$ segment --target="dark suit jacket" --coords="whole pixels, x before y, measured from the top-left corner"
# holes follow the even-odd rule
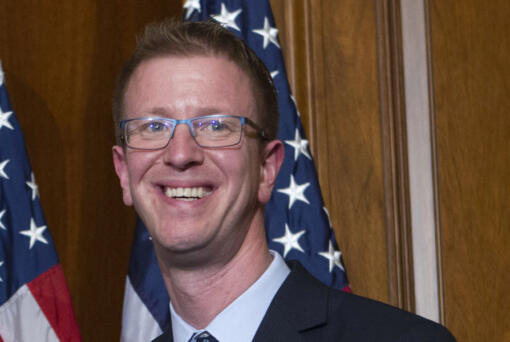
[[[329,288],[314,278],[297,262],[289,262],[291,272],[275,296],[258,329],[254,338],[253,342],[286,341],[308,341],[312,342],[323,341],[354,341],[358,342],[373,341],[396,341],[400,342],[411,341],[455,341],[454,337],[442,326],[433,322],[382,303]],[[152,342],[173,342],[171,329]]]

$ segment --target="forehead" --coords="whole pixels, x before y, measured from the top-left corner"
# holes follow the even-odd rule
[[[124,106],[125,118],[155,114],[179,118],[189,117],[207,114],[218,113],[241,115],[250,117],[254,115],[255,103],[251,82],[247,74],[234,63],[223,56],[163,56],[149,59],[142,62],[135,70],[128,83],[124,100]]]

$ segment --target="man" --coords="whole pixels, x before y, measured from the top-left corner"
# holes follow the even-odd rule
[[[134,206],[150,233],[166,287],[170,296],[171,328],[156,341],[371,341],[450,341],[454,338],[443,328],[436,324],[382,304],[327,288],[314,279],[297,263],[287,265],[277,253],[268,250],[264,227],[264,204],[269,201],[275,180],[284,157],[283,143],[276,139],[278,116],[276,98],[270,74],[263,64],[243,42],[215,23],[180,23],[166,21],[148,26],[135,51],[120,75],[114,97],[114,113],[118,143],[113,149],[114,166],[120,180],[125,204]]]

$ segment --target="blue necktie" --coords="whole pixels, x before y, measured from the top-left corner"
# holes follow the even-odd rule
[[[189,341],[190,342],[220,342],[215,338],[212,335],[206,331],[204,331],[198,334],[197,333],[193,334],[193,335]]]

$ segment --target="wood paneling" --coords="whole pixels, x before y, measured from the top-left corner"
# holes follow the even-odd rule
[[[271,0],[280,32],[290,80],[309,139],[318,170],[323,196],[331,216],[339,244],[343,254],[350,282],[355,293],[398,305],[407,306],[404,299],[399,297],[402,292],[398,287],[397,271],[387,258],[396,252],[394,232],[395,220],[389,217],[398,204],[387,202],[388,191],[394,196],[395,190],[385,177],[395,177],[385,174],[384,165],[391,162],[389,154],[385,154],[389,146],[383,146],[383,141],[389,141],[391,133],[382,123],[378,57],[381,52],[378,39],[378,10],[374,1],[347,1],[331,0],[311,1]],[[384,97],[392,96],[385,92]]]
[[[272,0],[286,58],[290,82],[297,99],[319,173],[323,195],[330,212],[353,288],[357,293],[412,309],[411,247],[409,243],[409,191],[407,187],[405,116],[402,95],[398,1],[312,1],[308,1]],[[444,277],[444,297],[445,323],[461,341],[510,340],[508,322],[510,299],[507,292],[510,236],[508,207],[510,186],[506,171],[510,169],[508,147],[510,132],[508,89],[510,80],[508,57],[510,53],[508,16],[510,12],[508,2],[496,1],[490,3],[473,0],[459,2],[430,0],[429,5],[431,79],[434,140],[438,182],[435,187],[440,230],[440,276]]]
[[[41,200],[68,282],[75,311],[84,341],[119,341],[123,291],[134,224],[134,213],[122,204],[119,186],[112,166],[110,149],[113,143],[113,133],[110,100],[115,77],[122,63],[133,50],[135,33],[148,22],[170,15],[180,14],[181,1],[154,1],[148,2],[131,0],[123,1],[45,1],[20,0],[0,2],[0,54],[5,72],[6,83],[14,109],[23,128],[27,147],[39,187]]]
[[[510,169],[509,143],[510,139],[510,65],[508,61],[510,54],[510,3],[506,1],[478,1],[474,0],[454,1],[429,0],[431,42],[431,58],[433,69],[433,87],[439,182],[439,201],[445,288],[446,323],[460,341],[510,341],[510,295],[509,290],[510,270],[510,179],[507,174]]]

